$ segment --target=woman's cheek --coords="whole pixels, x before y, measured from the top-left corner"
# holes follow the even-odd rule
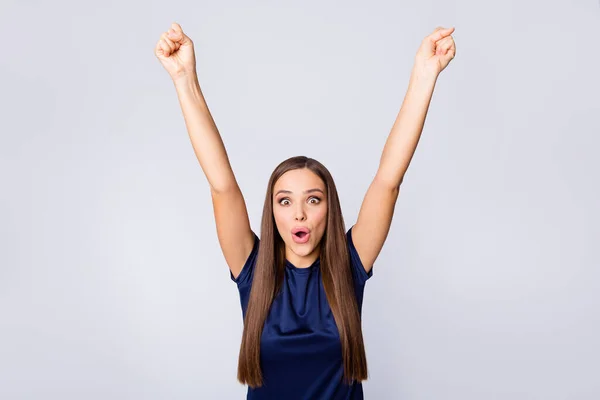
[[[281,212],[276,212],[274,216],[276,227],[279,233],[282,238],[285,238],[284,233],[286,231],[286,227],[284,221],[284,219]]]

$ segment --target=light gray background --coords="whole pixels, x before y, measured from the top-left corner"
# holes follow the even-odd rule
[[[200,83],[225,143],[248,206],[253,229],[258,232],[267,178],[279,161],[294,155],[307,155],[322,161],[332,172],[339,189],[347,227],[354,224],[363,196],[378,166],[380,153],[403,99],[415,53],[423,37],[439,25],[456,27],[457,56],[439,79],[420,144],[403,183],[391,232],[366,289],[362,320],[371,378],[363,386],[366,399],[582,399],[600,399],[600,299],[599,124],[600,7],[597,1],[402,1],[398,2],[241,2],[2,2],[0,17],[1,140],[0,147],[0,399],[242,399],[247,390],[235,380],[242,324],[238,294],[218,247],[208,185],[193,153],[172,83],[153,53],[156,40],[175,20],[195,42]]]

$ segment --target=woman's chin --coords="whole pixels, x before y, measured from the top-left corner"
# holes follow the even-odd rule
[[[314,248],[310,242],[300,244],[298,243],[293,242],[288,244],[288,248],[295,254],[300,257],[305,257],[313,253],[315,249]]]

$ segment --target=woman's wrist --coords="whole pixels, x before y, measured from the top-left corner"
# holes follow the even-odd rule
[[[435,84],[439,75],[439,72],[431,70],[431,69],[417,63],[415,63],[411,72],[410,79],[411,83],[416,83]]]
[[[195,71],[189,72],[182,72],[177,76],[172,78],[173,84],[178,88],[187,88],[192,87],[199,86],[198,79],[197,75]]]

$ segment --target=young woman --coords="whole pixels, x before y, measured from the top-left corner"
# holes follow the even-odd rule
[[[329,171],[316,160],[301,156],[290,158],[276,167],[270,178],[262,215],[261,240],[251,229],[244,199],[231,168],[226,151],[198,83],[193,42],[174,22],[170,29],[162,34],[155,48],[156,55],[173,80],[194,151],[210,186],[219,243],[233,280],[238,286],[244,320],[244,326],[238,362],[238,381],[248,385],[248,399],[363,399],[362,381],[367,379],[367,365],[361,328],[361,312],[364,284],[372,275],[373,265],[387,237],[400,187],[417,145],[438,75],[455,56],[455,45],[452,36],[453,28],[438,28],[423,40],[418,50],[404,101],[384,147],[377,173],[364,198],[356,223],[346,232],[335,184]]]

